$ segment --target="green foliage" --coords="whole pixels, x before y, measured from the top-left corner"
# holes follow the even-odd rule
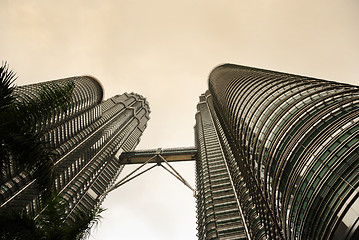
[[[0,159],[0,184],[3,184],[9,177],[11,168],[17,170],[17,173],[25,171],[34,177],[40,191],[46,191],[51,190],[53,166],[53,156],[40,140],[41,134],[39,127],[43,121],[61,110],[65,111],[71,101],[74,83],[70,82],[64,86],[59,86],[54,84],[43,86],[41,91],[35,97],[23,96],[21,97],[14,94],[14,86],[15,74],[8,70],[6,63],[0,67]]]
[[[51,240],[79,240],[88,238],[92,227],[97,225],[101,217],[100,213],[104,210],[100,208],[96,208],[86,211],[79,211],[75,214],[73,219],[67,219],[66,209],[68,209],[67,203],[53,192],[46,202],[46,206],[37,218],[33,219],[22,211],[12,211],[2,212],[0,215],[0,239],[5,240],[15,239],[20,240],[30,240],[34,239]]]
[[[11,106],[11,112],[16,114],[17,118],[21,120],[20,122],[22,130],[25,131],[35,132],[39,124],[49,118],[54,114],[60,112],[60,110],[65,111],[72,99],[72,93],[75,86],[73,82],[69,82],[66,86],[60,86],[56,84],[48,84],[41,87],[41,91],[38,92],[38,96],[35,97],[31,96],[19,96],[13,95],[16,99]]]
[[[97,226],[101,219],[102,218],[100,214],[104,211],[104,209],[99,207],[88,211],[78,211],[74,216],[74,220],[70,221],[69,226],[72,226],[71,231],[68,231],[68,235],[69,239],[86,239],[90,236],[91,230],[92,229]]]
[[[0,68],[0,82],[1,80],[0,89],[0,111],[12,104],[14,100],[13,96],[11,95],[14,89],[13,83],[16,78],[14,73],[8,69],[6,64],[3,64]]]
[[[0,216],[0,240],[30,240],[34,239],[57,240],[83,239],[89,236],[91,228],[99,223],[101,208],[83,211],[78,210],[69,217],[66,212],[69,208],[66,202],[56,194],[52,192],[54,157],[40,140],[42,132],[42,123],[55,115],[67,110],[68,104],[72,102],[72,93],[75,85],[72,81],[65,85],[49,84],[43,87],[36,95],[26,96],[16,96],[14,89],[15,74],[9,70],[5,62],[0,68],[0,184],[2,184],[12,176],[10,169],[16,169],[17,173],[24,172],[36,180],[37,185],[44,201],[41,212],[35,219],[24,210],[14,209],[1,209]]]
[[[41,239],[38,232],[34,221],[31,217],[26,214],[25,210],[20,210],[10,209],[12,210],[2,211],[0,215],[0,239],[5,240],[17,240],[26,239],[23,237],[27,236],[27,239],[30,240]]]

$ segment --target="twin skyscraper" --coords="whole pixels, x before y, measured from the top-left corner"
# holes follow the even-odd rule
[[[209,90],[201,95],[197,107],[195,133],[195,148],[189,148],[196,161],[196,190],[198,239],[359,239],[359,87],[330,81],[235,65],[226,64],[215,68],[209,76]],[[125,93],[103,101],[103,90],[99,82],[92,77],[82,76],[18,87],[15,94],[34,99],[43,85],[54,83],[61,85],[71,81],[75,83],[72,101],[67,110],[54,113],[43,121],[37,130],[43,132],[43,139],[57,156],[55,163],[55,176],[54,185],[57,193],[69,203],[68,217],[82,209],[87,209],[100,204],[104,194],[110,189],[126,163],[120,155],[135,149],[150,117],[149,105],[145,98],[135,93]],[[34,216],[38,215],[41,198],[30,176],[13,169],[7,173],[8,180],[0,189],[0,208],[24,208]]]

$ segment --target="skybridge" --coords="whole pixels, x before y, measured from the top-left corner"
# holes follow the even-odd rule
[[[188,147],[184,148],[171,148],[163,149],[161,148],[145,150],[138,150],[126,152],[119,151],[116,156],[119,160],[121,164],[125,165],[130,164],[139,164],[141,165],[126,176],[112,186],[106,193],[114,190],[126,183],[148,171],[157,166],[159,166],[166,170],[180,181],[186,186],[193,191],[194,198],[196,195],[196,191],[181,175],[170,163],[174,162],[191,161],[196,160],[197,150],[195,147]],[[148,164],[152,165],[144,170],[141,169]]]
[[[190,147],[186,148],[172,148],[162,149],[160,148],[156,149],[142,150],[138,150],[127,152],[123,152],[119,157],[121,163],[126,164],[142,164],[146,162],[150,158],[157,155],[156,159],[160,158],[160,162],[164,161],[158,156],[160,156],[168,162],[189,161],[194,161],[196,157],[197,151],[196,147]]]

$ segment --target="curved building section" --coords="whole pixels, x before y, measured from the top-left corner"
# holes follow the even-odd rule
[[[63,87],[69,83],[73,82],[75,86],[72,97],[72,102],[68,104],[70,105],[69,110],[70,113],[82,111],[86,110],[90,107],[98,104],[102,101],[103,97],[103,89],[101,85],[97,79],[93,77],[89,76],[80,76],[76,77],[73,77],[55,80],[33,84],[15,87],[14,94],[17,97],[18,101],[28,101],[28,99],[38,99],[43,88],[50,87],[56,85]]]
[[[58,147],[67,140],[73,137],[101,117],[101,109],[98,105],[102,102],[103,96],[103,89],[100,83],[96,78],[89,76],[79,76],[77,77],[73,77],[22,86],[15,88],[14,94],[17,98],[18,101],[26,101],[39,99],[43,89],[50,88],[55,85],[62,87],[66,86],[68,84],[73,83],[74,87],[72,97],[72,101],[69,103],[66,111],[55,111],[49,116],[43,116],[45,117],[38,122],[36,131],[42,135],[43,135],[42,140],[49,142],[51,147],[54,148]]]
[[[351,85],[277,72],[227,64],[215,68],[210,75],[209,88],[217,115],[234,155],[237,166],[247,186],[267,235],[272,239],[358,239],[359,209],[358,191],[359,181],[359,88]]]
[[[62,79],[54,80],[21,86],[17,86],[14,91],[14,93],[18,98],[19,100],[34,99],[39,97],[39,93],[44,87],[48,86],[50,87],[55,84],[59,86],[64,86],[70,82],[74,82],[75,86],[73,93],[73,100],[71,105],[78,107],[78,110],[84,109],[87,104],[87,106],[97,104],[101,102],[103,98],[103,89],[101,83],[95,78],[91,76],[76,76]]]

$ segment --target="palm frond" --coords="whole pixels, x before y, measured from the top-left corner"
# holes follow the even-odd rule
[[[68,107],[72,101],[72,94],[75,86],[74,82],[71,81],[63,86],[56,84],[49,84],[42,86],[40,91],[37,93],[37,97],[31,96],[25,96],[27,95],[21,97],[15,96],[18,99],[13,106],[13,111],[16,112],[20,121],[20,125],[24,128],[24,131],[30,131],[34,132],[36,129],[36,125],[41,123],[53,115],[58,114],[62,111],[66,111]]]
[[[62,111],[65,111],[71,102],[74,85],[72,81],[62,86],[56,84],[44,85],[39,92],[31,97],[20,97],[13,94],[13,81],[14,74],[8,70],[5,64],[1,71],[3,92],[9,94],[1,98],[5,102],[9,103],[8,107],[0,109],[0,185],[11,176],[9,169],[11,165],[15,166],[16,172],[26,171],[32,175],[35,179],[40,191],[45,191],[51,189],[53,173],[53,161],[54,157],[46,147],[46,143],[40,141],[41,135],[42,134],[39,128],[46,119]],[[4,97],[9,97],[10,100],[4,100]]]
[[[30,240],[41,239],[41,236],[35,222],[24,210],[14,209],[3,209],[0,213],[0,239],[5,240],[15,240],[13,239],[22,240]]]
[[[4,182],[9,176],[9,169],[15,169],[19,172],[26,172],[31,178],[35,179],[46,206],[36,221],[23,211],[19,211],[6,214],[0,211],[0,239],[57,239],[61,240],[74,239],[82,239],[87,238],[90,234],[91,228],[97,225],[101,217],[100,214],[104,209],[98,208],[87,211],[82,211],[78,209],[71,220],[65,215],[65,210],[69,208],[66,202],[54,193],[52,193],[53,173],[54,164],[53,163],[54,156],[50,154],[44,143],[40,141],[42,128],[38,127],[49,118],[67,111],[67,107],[72,103],[72,94],[75,86],[74,82],[69,82],[65,85],[49,84],[43,86],[40,91],[32,95],[16,96],[14,93],[14,86],[15,74],[9,70],[6,63],[0,67],[0,183]]]
[[[65,239],[64,237],[65,235],[63,227],[66,216],[65,212],[68,205],[63,199],[59,197],[56,193],[52,192],[50,197],[45,201],[43,210],[35,221],[36,223],[42,230],[43,235],[46,236],[46,239]]]
[[[50,198],[46,201],[44,205],[46,206],[39,216],[36,221],[38,228],[42,229],[42,234],[48,239],[52,239],[71,240],[75,239],[77,240],[84,239],[88,238],[90,234],[93,227],[97,226],[101,218],[100,214],[104,211],[104,209],[97,207],[91,210],[83,210],[77,209],[75,214],[71,217],[73,218],[68,217],[65,210],[69,208],[67,201],[66,201],[54,193],[52,193]]]
[[[16,79],[15,73],[8,69],[8,65],[5,61],[0,68],[0,111],[8,106],[13,103],[14,99],[12,95],[13,91],[15,87],[14,82]]]
[[[1,168],[2,174],[0,183],[6,181],[6,176],[4,174],[8,168],[8,164],[13,164],[16,168],[17,172],[25,171],[36,180],[36,183],[40,192],[42,192],[51,189],[53,181],[53,156],[49,154],[43,143],[39,141],[39,137],[30,133],[14,132],[7,132],[2,129],[0,132],[4,141],[0,149],[4,153],[1,156],[2,170]]]
[[[79,210],[74,214],[74,218],[72,221],[68,221],[67,223],[68,235],[69,239],[83,240],[88,238],[90,235],[94,227],[97,227],[102,217],[100,215],[105,209],[99,207],[95,207],[94,209],[83,211],[85,210]]]

